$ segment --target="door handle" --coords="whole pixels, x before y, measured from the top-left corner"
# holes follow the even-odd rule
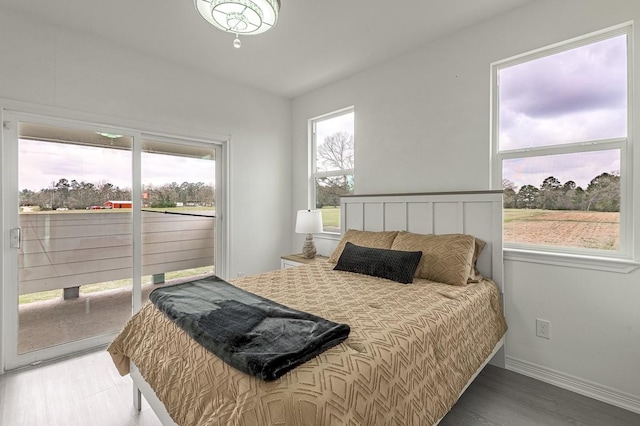
[[[21,245],[21,228],[17,227],[19,228],[14,228],[10,230],[10,248],[15,248],[19,249]]]

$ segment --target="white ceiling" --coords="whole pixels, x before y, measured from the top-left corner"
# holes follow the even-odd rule
[[[531,1],[526,0],[282,0],[279,20],[274,29],[259,35],[241,37],[242,49],[232,47],[233,35],[224,33],[208,24],[196,11],[192,0],[0,0],[0,7],[31,15],[54,24],[95,35],[169,61],[205,71],[215,76],[285,97],[292,98],[414,49],[427,43]]]

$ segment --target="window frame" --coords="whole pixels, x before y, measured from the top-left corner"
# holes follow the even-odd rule
[[[560,154],[588,152],[615,149],[620,149],[620,250],[614,251],[580,248],[549,246],[504,242],[505,259],[628,273],[640,266],[635,257],[633,242],[633,190],[632,185],[633,157],[632,153],[633,129],[632,81],[633,77],[633,30],[632,23],[626,23],[617,26],[555,44],[499,61],[491,63],[491,163],[492,189],[502,189],[503,167],[503,160],[537,157]],[[623,138],[605,139],[518,149],[500,150],[499,142],[500,120],[500,95],[499,78],[500,70],[614,37],[626,35],[627,61],[627,136]]]
[[[316,179],[329,177],[349,175],[355,176],[355,108],[353,105],[347,107],[314,117],[308,120],[309,161],[308,186],[308,209],[317,209],[317,202]],[[354,127],[353,131],[354,145],[354,168],[350,169],[339,169],[323,172],[317,171],[317,136],[316,127],[318,122],[324,121],[345,115],[350,113],[354,113]],[[320,234],[328,236],[335,236],[340,234],[340,231],[335,232],[325,231],[323,225],[323,230]]]

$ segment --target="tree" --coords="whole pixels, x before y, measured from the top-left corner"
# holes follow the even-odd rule
[[[206,185],[200,181],[196,190],[197,198],[203,206],[215,207],[215,192],[214,187],[210,185]]]
[[[591,180],[586,190],[587,206],[586,210],[615,212],[620,211],[620,175],[613,171],[612,174],[607,173],[603,173]]]
[[[326,137],[323,144],[318,147],[317,156],[317,171],[322,172],[328,172],[335,171],[337,175],[320,177],[316,179],[316,207],[320,208],[324,206],[334,206],[339,205],[340,196],[348,194],[353,190],[353,181],[351,173],[354,167],[354,146],[353,135],[345,132],[338,132]]]
[[[200,205],[201,201],[198,196],[199,185],[203,185],[203,183],[191,183],[184,181],[177,189],[177,201],[183,203],[183,205]]]
[[[326,137],[323,144],[319,146],[317,155],[318,157],[318,171],[345,170],[352,170],[354,167],[354,144],[353,135],[345,132],[338,132]]]
[[[559,189],[562,187],[561,183],[556,177],[550,176],[543,180],[538,193],[538,203],[542,209],[556,209],[560,193]]]
[[[68,205],[69,192],[71,187],[69,181],[63,178],[58,180],[58,182],[54,184],[54,189],[56,196],[55,203],[57,204],[52,203],[52,209],[56,209],[58,207],[67,207]]]
[[[19,198],[20,206],[28,206],[37,205],[38,203],[37,197],[37,193],[31,190],[26,189],[22,189],[19,194]]]
[[[519,189],[517,196],[517,204],[518,208],[523,208],[532,209],[538,207],[538,194],[539,190],[535,187],[531,185],[524,185]]]
[[[573,202],[573,208],[577,210],[585,210],[585,204],[586,194],[584,190],[579,185],[575,190],[575,192],[572,200]]]
[[[518,187],[511,181],[507,179],[502,179],[503,195],[503,204],[504,208],[516,208],[516,200],[517,196],[516,192]]]
[[[149,195],[147,201],[151,207],[175,207],[180,198],[180,186],[175,182],[164,185],[160,187],[155,187],[151,184],[146,187],[146,191]]]
[[[100,198],[99,203],[96,203],[96,205],[102,205],[107,201],[111,199],[115,199],[114,195],[113,197],[114,188],[113,184],[103,181],[96,186],[100,194]]]
[[[572,210],[576,209],[575,201],[576,191],[576,182],[569,180],[559,188],[560,195],[557,201],[557,208],[563,210]]]
[[[79,182],[75,179],[70,180],[62,178],[57,182],[52,182],[48,187],[36,192],[26,189],[21,190],[19,196],[20,206],[37,205],[42,211],[54,209],[63,206],[72,209],[84,209],[91,206],[102,206],[108,200],[132,200],[132,194],[131,189],[118,187],[104,181],[96,184],[83,181]],[[192,183],[184,182],[180,185],[174,182],[160,187],[155,187],[151,184],[146,186],[144,191],[148,196],[144,201],[145,206],[166,207],[175,207],[178,201],[189,204],[213,207],[215,204],[213,187],[202,182]]]
[[[353,190],[353,181],[350,176],[345,175],[343,176],[323,178],[318,178],[316,182],[316,208],[321,208],[325,206],[338,206],[340,203],[340,198],[341,196],[350,194]]]

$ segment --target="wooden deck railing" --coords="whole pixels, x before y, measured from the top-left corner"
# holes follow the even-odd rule
[[[20,214],[20,224],[22,231],[22,246],[19,256],[19,293],[24,294],[56,289],[70,288],[88,284],[124,279],[132,277],[132,217],[130,211],[109,212]],[[142,275],[151,275],[192,268],[214,265],[214,218],[158,214],[154,212],[142,212]]]

